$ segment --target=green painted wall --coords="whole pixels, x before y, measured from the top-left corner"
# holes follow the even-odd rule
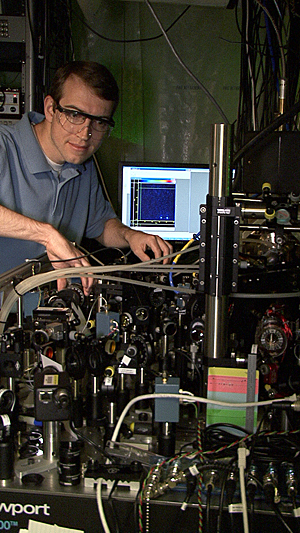
[[[119,84],[121,92],[121,100],[115,116],[116,126],[110,138],[105,141],[97,155],[113,204],[117,209],[117,168],[119,160],[209,163],[211,123],[224,122],[224,114],[230,123],[234,123],[237,115],[239,91],[240,36],[236,24],[235,12],[224,7],[209,7],[191,6],[170,30],[168,36],[177,53],[193,74],[211,94],[222,110],[222,114],[199,86],[197,82],[188,75],[177,59],[163,36],[150,40],[144,40],[162,34],[146,2],[115,0],[73,0],[73,28],[75,59],[89,59],[101,62],[111,69]],[[165,30],[185,9],[188,4],[174,4],[152,3],[153,7]],[[114,42],[115,40],[126,41],[138,40],[136,42]]]

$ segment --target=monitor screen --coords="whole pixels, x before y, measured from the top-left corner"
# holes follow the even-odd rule
[[[166,240],[189,240],[200,231],[200,221],[199,206],[206,203],[206,198],[209,188],[209,165],[170,164],[119,162],[119,198],[122,222],[130,227],[160,236]]]

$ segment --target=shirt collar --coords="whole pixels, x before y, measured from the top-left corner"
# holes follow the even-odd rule
[[[36,112],[25,113],[22,119],[18,122],[16,126],[20,136],[20,142],[23,146],[24,150],[23,153],[29,170],[31,174],[37,174],[51,171],[52,169],[47,160],[32,130],[31,123],[32,122],[36,124],[45,119],[44,115]],[[62,166],[62,176],[65,170],[67,170],[66,174],[69,178],[74,177],[80,174],[84,171],[84,164],[75,165],[67,162]]]

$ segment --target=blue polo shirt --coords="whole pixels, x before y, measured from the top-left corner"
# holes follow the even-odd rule
[[[0,204],[14,211],[39,221],[49,223],[53,226],[68,239],[79,244],[84,236],[91,238],[97,238],[102,234],[105,222],[109,219],[117,217],[115,213],[108,202],[104,198],[92,158],[88,160],[83,164],[75,165],[67,162],[62,167],[59,178],[57,172],[53,170],[47,161],[32,130],[31,122],[38,123],[44,119],[43,115],[32,112],[27,114],[17,123],[13,126],[6,126],[0,125]],[[28,258],[34,258],[46,251],[45,247],[37,243],[30,241],[0,237],[0,274],[21,264]]]

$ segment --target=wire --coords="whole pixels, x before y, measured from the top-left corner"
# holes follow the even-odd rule
[[[162,32],[168,44],[177,60],[187,73],[200,88],[213,104],[217,109],[223,119],[225,124],[229,124],[229,121],[225,114],[215,99],[212,95],[192,72],[187,66],[181,58],[175,49],[161,23],[152,6],[149,1],[150,0],[145,0],[145,1],[151,12]]]
[[[294,533],[292,529],[289,526],[283,517],[278,505],[273,502],[271,506],[275,514],[288,533]]]
[[[219,503],[219,509],[217,519],[217,526],[216,533],[221,533],[222,527],[222,519],[224,502],[225,492],[226,481],[226,477],[224,475],[222,480],[221,487]]]
[[[280,35],[277,27],[274,20],[269,11],[261,2],[260,0],[254,0],[257,2],[267,15],[272,24],[278,41],[280,53],[281,54],[282,74],[282,78],[286,79],[284,78],[286,77],[285,60],[283,51],[283,47]]]
[[[104,263],[97,258],[96,258],[94,254],[98,252],[103,250],[105,248],[102,248],[102,247],[97,250],[93,252],[90,252],[84,248],[81,244],[78,244],[77,247],[84,252],[85,252],[86,256],[87,257],[91,258],[97,263],[103,266],[104,266]]]
[[[292,529],[290,528],[282,515],[278,506],[278,505],[273,502],[272,504],[271,502],[271,507],[277,517],[288,532],[289,533],[294,533]],[[251,476],[251,478],[263,491],[263,485],[260,480],[256,477],[255,476]]]
[[[34,275],[22,281],[12,289],[5,299],[0,312],[0,334],[3,333],[5,322],[14,303],[18,300],[19,296],[28,292],[32,289],[43,284],[65,277],[73,277],[77,275],[88,277],[99,277],[100,274],[104,274],[108,272],[133,271],[137,269],[142,271],[155,264],[156,270],[162,270],[158,267],[168,268],[163,265],[156,265],[161,262],[161,258],[157,258],[134,265],[111,265],[103,267],[96,266],[76,267],[66,268]],[[106,274],[106,279],[114,280],[118,282],[132,283],[153,288],[159,288],[173,291],[173,287],[168,287],[164,285],[141,282],[133,279],[112,277]],[[177,291],[187,294],[194,294],[196,290],[183,287],[179,287]],[[172,258],[175,254],[170,254],[165,258]]]
[[[135,532],[140,531],[139,524],[140,517],[139,512],[139,503],[141,495],[142,487],[142,483],[140,483],[139,489],[136,495],[134,502],[134,522]]]
[[[103,188],[106,198],[109,202],[112,208],[114,209],[112,202],[112,201],[108,192],[103,175],[100,167],[99,163],[95,154],[93,154],[93,160],[97,170],[99,176],[101,181],[101,184]]]
[[[76,428],[75,427],[73,422],[71,422],[70,426],[75,435],[81,440],[94,447],[97,451],[101,452],[102,455],[107,458],[109,457],[101,445],[91,439],[86,435],[80,431]],[[104,422],[104,418],[103,416],[103,420]]]
[[[259,132],[256,136],[251,139],[239,150],[234,154],[233,161],[233,165],[235,166],[249,149],[254,147],[257,144],[287,121],[287,119],[296,115],[300,110],[300,99],[295,105],[286,112],[275,119],[272,123],[265,127],[265,129]]]
[[[176,354],[177,354],[186,358],[194,367],[195,371],[196,371],[201,383],[201,373],[199,368],[195,361],[194,362],[191,356],[183,349],[176,349]]]
[[[83,327],[80,331],[80,333],[83,333],[87,327],[91,317],[92,313],[93,310],[98,300],[96,299],[95,299],[91,307],[87,318],[85,323]]]
[[[202,533],[203,525],[203,520],[202,497],[202,489],[203,477],[203,473],[201,472],[198,477],[197,499],[198,505],[198,533]],[[200,458],[201,462],[203,462],[203,458],[202,451],[203,451],[202,444],[202,433],[201,422],[200,418],[198,418],[197,423],[197,447],[200,454]]]
[[[156,40],[162,37],[164,34],[162,33],[155,36],[136,39],[115,39],[107,37],[101,34],[94,29],[83,19],[75,12],[74,12],[76,16],[93,34],[106,41],[117,43],[125,44],[134,43],[146,42]],[[190,8],[192,6],[188,5],[183,11],[168,27],[165,31],[168,32],[184,15]]]
[[[247,450],[245,444],[239,446],[238,451],[238,464],[239,472],[240,490],[242,506],[243,517],[244,533],[249,533],[248,515],[247,504],[246,492],[245,481],[246,459],[247,455],[249,454],[249,450]]]
[[[207,488],[206,499],[206,527],[208,532],[212,531],[211,530],[211,502],[212,488],[213,488],[211,483],[210,483]]]
[[[224,402],[205,398],[196,396],[192,396],[181,394],[172,394],[154,393],[152,394],[148,394],[135,397],[131,400],[128,403],[123,410],[115,427],[110,443],[110,447],[114,447],[114,442],[116,441],[122,424],[126,415],[133,405],[137,402],[145,400],[154,399],[169,398],[183,400],[187,402],[197,402],[207,404],[211,404],[225,407],[229,407],[240,408],[244,409],[247,407],[254,407],[270,405],[289,401],[294,402],[296,398],[293,396],[289,398],[277,398],[272,400],[268,400],[256,402],[244,402],[238,403]]]
[[[102,496],[102,487],[103,479],[99,477],[97,484],[96,497],[97,495],[97,505],[100,518],[102,527],[103,527],[104,533],[110,533],[110,531],[106,518],[103,505]]]
[[[176,264],[181,256],[182,252],[184,252],[191,244],[195,242],[195,240],[196,239],[192,238],[183,246],[182,250],[178,253],[174,259],[172,264]],[[174,287],[173,278],[173,274],[172,269],[171,267],[169,274],[169,282],[172,287]]]
[[[120,533],[119,527],[117,519],[116,512],[114,506],[114,502],[112,499],[112,495],[118,484],[118,480],[116,479],[114,482],[112,487],[109,493],[107,500],[110,505],[111,505],[111,509],[114,517],[115,527],[114,533]]]

